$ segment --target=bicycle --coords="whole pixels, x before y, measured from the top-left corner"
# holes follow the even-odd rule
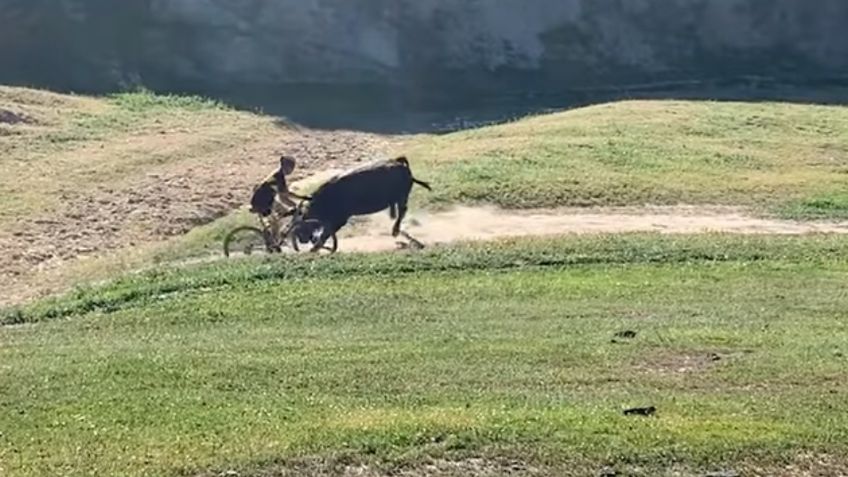
[[[311,234],[306,234],[299,228],[303,225],[302,216],[302,209],[303,201],[297,206],[282,217],[292,217],[288,224],[280,230],[278,236],[274,237],[266,222],[259,217],[260,227],[246,225],[235,228],[226,235],[223,242],[224,256],[229,258],[234,252],[242,251],[244,255],[252,255],[254,251],[271,254],[282,253],[284,247],[290,246],[296,252],[303,250],[310,250],[319,241],[321,230],[313,230]],[[338,241],[335,233],[326,240],[320,251],[325,251],[331,254],[337,251]]]

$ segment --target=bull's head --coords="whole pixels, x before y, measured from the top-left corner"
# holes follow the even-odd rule
[[[314,237],[317,231],[316,224],[312,223],[303,222],[295,229],[294,233],[299,243],[306,243],[314,241]]]
[[[310,208],[305,202],[301,202],[297,207],[295,220],[300,221],[294,232],[299,242],[303,243],[315,241],[317,233],[322,227],[322,222],[311,213]]]

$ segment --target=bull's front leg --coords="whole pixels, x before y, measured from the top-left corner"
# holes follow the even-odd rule
[[[316,242],[310,251],[312,253],[316,253],[321,250],[324,246],[325,242],[343,226],[347,222],[345,221],[340,223],[338,222],[334,222],[330,224],[325,224],[318,242]]]

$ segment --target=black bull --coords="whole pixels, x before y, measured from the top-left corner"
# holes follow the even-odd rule
[[[431,190],[430,185],[413,177],[406,157],[399,158],[378,162],[364,166],[332,179],[321,186],[312,194],[312,198],[302,218],[305,224],[311,225],[304,232],[311,234],[317,227],[324,227],[321,236],[313,250],[318,250],[328,238],[342,227],[354,216],[371,214],[388,209],[395,220],[391,234],[396,237],[400,232],[400,225],[407,211],[409,195],[414,183]]]

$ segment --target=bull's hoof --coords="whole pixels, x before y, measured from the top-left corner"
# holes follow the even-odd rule
[[[406,246],[409,248],[413,248],[417,250],[421,250],[421,249],[425,248],[424,244],[413,237],[409,234],[405,232],[401,232],[401,233],[405,239],[409,240],[409,244]]]
[[[396,245],[399,250],[422,250],[425,246],[419,242],[415,241],[406,242],[398,241],[397,240]]]

